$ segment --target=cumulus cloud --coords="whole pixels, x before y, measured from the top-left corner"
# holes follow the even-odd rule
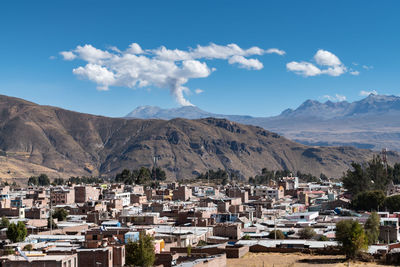
[[[307,76],[314,76],[319,75],[321,74],[321,70],[313,64],[308,62],[297,62],[293,61],[288,63],[287,62],[286,68],[287,66],[287,69],[296,73],[300,75]]]
[[[308,77],[309,76],[315,76],[325,74],[331,76],[339,76],[347,72],[347,68],[340,60],[337,56],[330,52],[325,50],[320,49],[316,53],[313,58],[316,64],[309,62],[298,62],[294,61],[287,63],[286,67],[289,71],[293,71],[297,74]]]
[[[355,71],[354,70],[350,71],[350,74],[356,76],[357,76],[361,73],[359,71]]]
[[[200,94],[204,92],[202,89],[195,89],[195,92],[196,94]]]
[[[347,99],[347,97],[343,95],[337,94],[333,95],[335,96],[325,95],[322,97],[331,101],[338,101],[336,102],[346,101]]]
[[[216,68],[209,68],[206,61],[217,59],[222,60],[227,60],[229,64],[236,65],[241,68],[245,68],[251,70],[259,70],[263,68],[263,64],[258,59],[249,57],[260,56],[266,54],[273,54],[284,55],[285,51],[274,48],[265,50],[258,47],[252,47],[244,49],[235,44],[219,45],[212,43],[206,46],[199,46],[185,50],[173,49],[169,49],[164,46],[154,49],[143,49],[138,43],[133,43],[125,50],[121,50],[116,47],[111,47],[107,50],[101,50],[89,44],[78,46],[73,50],[60,52],[64,60],[70,60],[79,59],[86,61],[86,65],[73,69],[73,73],[80,78],[89,80],[97,84],[98,90],[108,90],[110,86],[116,86],[134,88],[152,86],[169,89],[171,93],[179,104],[186,106],[193,105],[184,96],[191,92],[185,85],[190,79],[208,77]],[[194,91],[198,94],[203,91],[199,89]]]
[[[360,91],[359,95],[362,96],[368,96],[372,94],[374,95],[378,95],[378,92],[375,90],[367,91],[363,90],[361,91]]]
[[[257,59],[248,59],[242,56],[235,55],[228,59],[229,64],[234,64],[236,63],[240,66],[238,67],[249,69],[259,70],[263,68],[263,64]]]
[[[272,48],[268,49],[264,52],[268,54],[272,54],[274,53],[280,55],[284,55],[287,53],[283,50],[282,50],[275,48]]]
[[[59,55],[63,56],[63,59],[66,60],[72,60],[76,58],[76,56],[73,52],[69,51],[63,51],[59,53],[61,54]]]

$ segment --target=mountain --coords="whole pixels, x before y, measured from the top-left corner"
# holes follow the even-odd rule
[[[202,110],[197,107],[193,106],[186,106],[178,108],[167,109],[163,109],[158,107],[150,106],[142,106],[137,108],[125,116],[128,118],[154,119],[161,119],[168,120],[176,118],[197,119],[211,117],[217,117],[216,115]]]
[[[384,95],[371,95],[361,100],[350,103],[346,101],[338,102],[327,101],[322,103],[315,100],[308,100],[303,103],[296,109],[287,109],[277,116],[271,117],[257,117],[213,114],[202,111],[203,116],[212,117],[225,118],[240,123],[259,126],[271,131],[276,132],[288,138],[303,144],[323,146],[352,146],[377,150],[384,148],[392,150],[400,151],[400,120],[398,120],[400,113],[400,97]],[[168,119],[179,117],[186,118],[184,112],[180,112],[178,117],[176,111],[182,108],[171,110],[164,110],[163,113],[169,113]],[[155,118],[148,112],[144,112],[147,114],[146,118]],[[138,112],[135,118],[144,118]],[[190,116],[192,119],[201,117]]]
[[[264,168],[297,170],[318,175],[322,172],[329,176],[338,177],[347,169],[352,161],[363,162],[372,158],[373,152],[369,150],[346,147],[311,147],[296,143],[276,134],[255,126],[244,125],[223,119],[209,118],[195,120],[181,119],[164,120],[152,119],[146,120],[138,119],[111,118],[79,113],[49,106],[43,106],[15,98],[0,95],[0,178],[26,177],[46,173],[53,177],[68,177],[72,175],[98,175],[113,176],[125,168],[131,169],[146,166],[151,167],[154,155],[159,158],[158,165],[166,170],[169,177],[181,179],[193,177],[199,173],[211,169],[221,168],[239,172],[244,177],[254,176]],[[390,152],[388,156],[390,163],[400,160],[398,153]]]

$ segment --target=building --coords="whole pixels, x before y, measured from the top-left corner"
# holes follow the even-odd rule
[[[173,191],[173,200],[175,200],[186,201],[190,199],[192,195],[192,191],[187,187],[185,186],[181,186],[179,187]]]
[[[380,221],[380,229],[379,240],[383,240],[386,243],[397,242],[400,240],[399,231],[399,223],[398,218],[381,218]]]
[[[53,190],[52,190],[50,195],[51,197],[51,201],[52,205],[64,205],[71,204],[75,203],[75,191],[69,189],[65,189],[61,187],[62,188],[57,188]]]
[[[113,248],[111,247],[106,247],[104,248],[82,249],[77,249],[78,258],[79,264],[79,266],[90,267],[112,267],[113,265]]]
[[[78,261],[77,254],[61,255],[47,255],[40,252],[34,251],[35,255],[37,254],[37,256],[29,256],[29,262],[23,256],[11,255],[4,256],[0,258],[1,266],[14,267],[44,267],[42,266],[51,267],[78,267]],[[85,266],[84,264],[79,266]],[[28,253],[30,252],[25,252]]]
[[[284,188],[281,186],[277,187],[279,188],[263,187],[257,187],[255,193],[256,196],[265,197],[276,200],[278,200],[284,197]]]
[[[90,186],[76,186],[74,187],[75,195],[75,202],[78,203],[84,203],[90,200],[98,200],[100,194],[100,190],[94,187]]]

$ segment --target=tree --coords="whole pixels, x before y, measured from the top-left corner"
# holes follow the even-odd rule
[[[384,206],[391,212],[396,212],[400,211],[400,195],[395,195],[388,197],[385,199]]]
[[[132,266],[139,266],[148,267],[153,266],[155,259],[155,254],[153,240],[152,236],[147,235],[142,232],[139,237],[139,240],[135,242],[129,242],[126,246],[126,264]]]
[[[50,180],[46,174],[40,174],[38,178],[38,184],[41,186],[46,186],[50,185]]]
[[[158,167],[156,168],[153,167],[151,171],[151,177],[155,179],[155,180],[159,180],[163,181],[166,180],[166,175],[165,171]]]
[[[203,240],[199,240],[198,244],[197,242],[197,247],[207,246],[209,244],[207,242]]]
[[[386,190],[386,188],[389,182],[388,171],[387,173],[386,168],[382,160],[378,154],[377,156],[373,156],[372,160],[368,162],[368,166],[366,170],[368,179],[373,182],[373,188],[376,190]]]
[[[55,223],[53,219],[49,217],[47,221],[47,228],[50,229],[50,228],[54,229],[58,229],[58,225]],[[51,219],[51,223],[50,225],[50,221]]]
[[[366,236],[368,240],[368,244],[371,245],[377,243],[379,237],[380,229],[380,219],[379,215],[376,212],[372,212],[365,224],[364,227]]]
[[[275,231],[276,233],[276,239],[285,239],[285,236],[281,230],[274,230],[270,232],[268,236],[269,239],[275,239]]]
[[[363,191],[370,190],[371,186],[371,180],[369,179],[368,178],[366,173],[360,164],[352,162],[354,163],[351,164],[352,168],[351,170],[350,168],[342,178],[343,185],[351,194],[355,195]]]
[[[29,178],[28,181],[28,185],[33,186],[35,185],[36,187],[38,184],[38,177],[33,176]]]
[[[68,211],[63,208],[56,208],[56,209],[53,214],[52,216],[53,218],[57,218],[58,221],[65,221],[68,215]]]
[[[358,193],[354,198],[353,197],[352,204],[353,208],[357,210],[370,211],[378,211],[383,208],[385,199],[385,195],[383,191],[381,190],[374,190],[372,191],[367,191]]]
[[[247,234],[243,236],[242,239],[243,240],[251,240],[251,239],[250,235]]]
[[[135,183],[138,184],[144,184],[148,181],[151,180],[151,173],[149,169],[144,167],[141,167],[137,173],[136,179]]]
[[[32,251],[33,249],[33,245],[32,244],[28,244],[23,247],[23,251]]]
[[[24,223],[20,221],[17,224],[13,223],[10,224],[8,228],[6,233],[9,240],[14,243],[24,241],[27,234],[27,230]]]
[[[10,224],[10,223],[9,219],[4,216],[2,216],[2,218],[0,222],[0,229],[8,228]]]
[[[301,240],[302,239],[312,239],[316,234],[316,233],[313,228],[312,228],[308,226],[303,228],[298,232],[298,234]]]
[[[341,246],[343,252],[346,256],[348,258],[354,259],[361,251],[367,247],[368,241],[363,228],[357,221],[353,220],[344,220],[336,223],[336,239]]]
[[[318,239],[318,241],[329,241],[329,238],[324,235],[321,235]]]

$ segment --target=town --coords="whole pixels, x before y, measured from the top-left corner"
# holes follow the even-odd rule
[[[98,179],[88,179],[72,178],[62,185],[62,179],[56,179],[52,184],[46,175],[30,178],[28,186],[2,185],[0,195],[0,236],[3,256],[0,257],[1,266],[86,266],[165,266],[229,266],[228,260],[241,258],[248,253],[266,253],[270,252],[287,253],[295,252],[328,255],[346,255],[351,258],[352,253],[344,252],[345,242],[337,237],[340,222],[354,222],[358,225],[364,225],[369,244],[363,251],[365,258],[385,259],[386,263],[398,264],[400,259],[400,234],[399,224],[400,212],[381,211],[373,212],[356,212],[355,205],[344,186],[345,181],[331,180],[326,178],[306,183],[293,174],[269,180],[267,185],[256,185],[235,180],[224,181],[205,179],[188,183],[156,180],[141,186],[140,181],[126,182],[135,175],[125,169],[114,181],[102,182]],[[387,185],[386,202],[396,202],[400,188],[391,182]],[[356,195],[361,199],[366,194],[367,198],[374,199],[376,191],[369,191]],[[369,163],[371,169],[375,163],[383,167],[382,162],[375,159]],[[373,210],[374,200],[371,207],[362,206],[364,210]],[[157,175],[166,175],[158,169]],[[348,175],[357,172],[348,170]],[[253,183],[258,179],[251,178]]]

